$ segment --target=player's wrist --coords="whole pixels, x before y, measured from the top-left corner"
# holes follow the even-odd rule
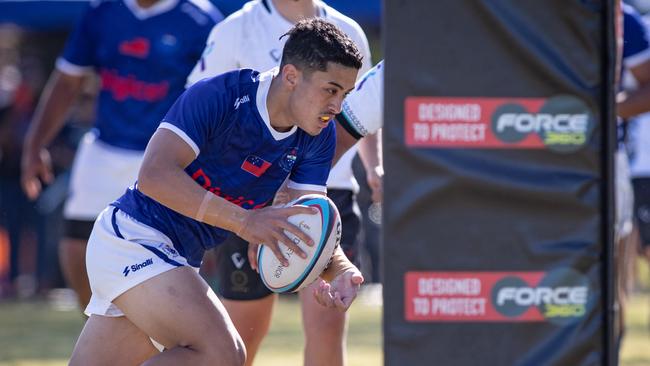
[[[250,216],[252,212],[234,204],[206,190],[206,194],[197,212],[195,219],[206,223],[232,232],[240,236],[240,233],[244,232],[248,222],[250,221]]]
[[[251,221],[251,216],[253,212],[248,210],[244,210],[241,214],[235,216],[232,223],[233,227],[232,233],[233,232],[242,239],[246,239],[245,237],[246,231],[248,226]]]
[[[340,247],[338,247],[333,256],[330,263],[321,276],[324,280],[331,283],[334,279],[348,271],[359,271],[355,265],[349,260]]]

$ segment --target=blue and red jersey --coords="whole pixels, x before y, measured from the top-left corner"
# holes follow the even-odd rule
[[[185,172],[204,188],[225,199],[246,209],[260,208],[272,202],[274,195],[288,176],[290,188],[324,191],[335,149],[335,128],[333,122],[315,137],[294,126],[290,131],[280,132],[271,127],[266,101],[273,74],[269,72],[261,74],[249,69],[242,69],[198,82],[186,91],[176,102],[164,118],[160,127],[173,131],[191,147],[197,155],[196,159],[185,168]],[[112,204],[137,220],[163,233],[171,239],[177,251],[186,258],[190,265],[196,266],[200,264],[204,251],[219,244],[229,235],[228,231],[197,221],[170,209],[139,192],[136,184]]]
[[[162,118],[184,89],[186,78],[201,55],[207,36],[214,25],[224,17],[208,0],[162,0],[149,8],[139,8],[136,0],[108,1],[93,1],[70,37],[62,55],[57,62],[57,68],[66,73],[77,74],[91,70],[97,72],[101,80],[101,89],[98,100],[95,126],[100,139],[110,145],[128,149],[143,150]]]

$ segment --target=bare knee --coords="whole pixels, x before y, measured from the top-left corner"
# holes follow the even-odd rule
[[[244,365],[246,362],[247,354],[246,350],[245,345],[241,338],[237,338],[236,343],[235,351],[236,365]]]
[[[213,366],[217,365],[238,366],[243,366],[246,361],[246,349],[241,337],[237,336],[233,338],[233,342],[225,346],[224,345],[223,341],[215,343],[209,343],[198,349],[201,354],[201,360],[200,365]]]

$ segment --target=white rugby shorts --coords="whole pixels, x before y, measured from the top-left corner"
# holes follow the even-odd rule
[[[86,263],[90,285],[92,292],[91,299],[84,313],[89,316],[93,314],[116,317],[125,315],[112,301],[121,294],[141,283],[162,273],[181,266],[189,266],[185,258],[176,251],[171,241],[167,236],[155,229],[141,223],[114,207],[110,206],[101,212],[94,225],[92,233],[89,239],[86,254]],[[192,267],[198,272],[199,268]]]
[[[99,213],[109,204],[122,195],[129,186],[133,185],[136,180],[143,157],[144,152],[113,147],[97,139],[94,133],[89,132],[83,138],[79,145],[72,168],[71,178],[68,197],[64,209],[64,218],[73,220],[94,221]]]

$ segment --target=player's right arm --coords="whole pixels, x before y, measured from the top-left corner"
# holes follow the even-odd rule
[[[21,180],[22,188],[30,199],[36,199],[42,190],[41,181],[48,183],[52,180],[52,175],[49,154],[46,148],[64,125],[68,111],[76,99],[82,88],[83,76],[67,74],[59,71],[54,71],[49,80],[43,92],[33,118],[26,135],[21,161]]]
[[[202,222],[231,231],[248,242],[264,244],[270,247],[280,261],[288,265],[287,261],[282,255],[278,247],[280,241],[304,257],[304,252],[284,234],[284,230],[290,231],[304,241],[313,244],[312,240],[298,228],[287,221],[288,217],[297,214],[314,214],[313,209],[304,207],[278,208],[271,207],[255,210],[246,210],[204,189],[195,182],[184,170],[196,157],[194,151],[184,140],[171,130],[159,128],[155,133],[147,146],[142,165],[139,171],[137,189],[142,193],[173,210]]]
[[[210,139],[219,133],[219,126],[226,117],[227,105],[231,99],[228,95],[223,96],[223,84],[218,84],[222,79],[215,82],[201,82],[187,90],[174,104],[151,139],[146,149],[138,177],[137,189],[142,193],[169,208],[186,216],[213,226],[229,230],[250,243],[267,245],[281,262],[288,265],[278,246],[280,241],[304,258],[306,254],[283,232],[287,230],[308,244],[313,246],[313,241],[297,227],[287,221],[287,217],[298,214],[314,214],[313,209],[305,207],[296,207],[282,208],[271,207],[253,210],[246,210],[216,195],[200,186],[185,172],[185,168],[193,162],[207,145],[214,142]]]
[[[26,136],[21,163],[21,184],[29,199],[35,199],[41,192],[41,181],[49,182],[52,178],[49,154],[45,148],[59,132],[65,122],[69,110],[82,88],[83,77],[87,74],[93,72],[94,54],[97,44],[95,35],[97,27],[95,16],[98,9],[99,3],[92,3],[69,38],[62,55],[57,61],[56,69],[52,74],[41,96],[33,118]]]

